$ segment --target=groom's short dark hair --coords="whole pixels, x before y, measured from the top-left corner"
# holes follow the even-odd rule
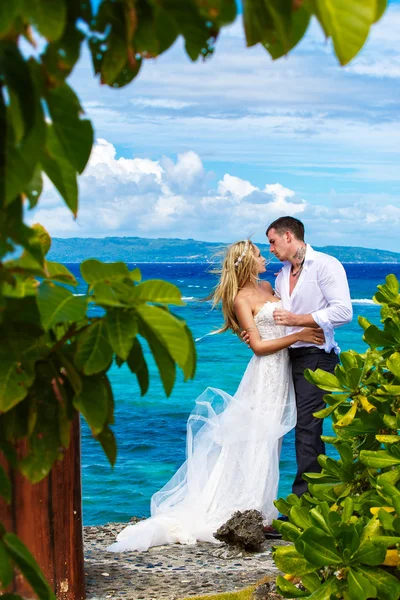
[[[266,233],[267,237],[270,229],[275,229],[279,235],[283,235],[286,231],[290,231],[296,238],[298,240],[304,242],[304,235],[305,229],[303,223],[299,220],[293,217],[289,216],[285,216],[277,219],[268,226]]]

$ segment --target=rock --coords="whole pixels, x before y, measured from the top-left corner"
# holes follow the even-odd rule
[[[270,600],[282,598],[276,591],[275,577],[266,577],[258,582],[251,596],[251,600]]]
[[[242,548],[247,551],[261,551],[265,538],[263,528],[263,521],[262,514],[256,510],[248,510],[242,512],[238,511],[233,514],[232,517],[213,534],[216,539],[230,545]]]

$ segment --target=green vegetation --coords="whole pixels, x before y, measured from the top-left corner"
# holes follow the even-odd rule
[[[280,575],[277,580],[278,591],[286,598],[304,597],[313,600],[328,600],[332,597],[348,600],[366,600],[373,597],[382,600],[397,600],[400,596],[399,548],[400,544],[400,306],[399,282],[394,275],[388,275],[385,285],[380,285],[374,299],[381,307],[382,328],[372,325],[365,317],[358,317],[364,332],[363,338],[369,347],[364,355],[351,351],[340,354],[341,364],[336,367],[333,375],[319,369],[314,372],[306,371],[307,379],[329,393],[325,397],[328,407],[314,415],[320,418],[332,417],[335,436],[324,436],[324,441],[334,445],[340,456],[337,461],[322,454],[318,459],[323,471],[319,474],[309,473],[303,476],[309,482],[309,491],[300,498],[292,494],[275,502],[278,509],[289,518],[289,522],[274,521],[286,541],[292,541],[293,545],[275,548],[274,559],[279,569],[285,573],[301,578],[301,589]]]
[[[192,338],[184,323],[170,313],[167,306],[181,303],[179,291],[163,281],[140,283],[140,272],[128,269],[123,263],[105,264],[91,259],[82,264],[82,275],[88,285],[86,296],[76,297],[69,288],[77,283],[65,267],[46,258],[52,241],[41,226],[28,227],[24,222],[25,211],[39,204],[44,172],[75,217],[79,210],[77,178],[86,166],[93,144],[93,126],[84,116],[78,97],[67,81],[78,60],[83,45],[89,45],[95,75],[101,83],[117,89],[132,82],[146,61],[165,52],[182,35],[186,53],[192,61],[212,55],[221,27],[233,22],[236,16],[236,0],[102,0],[94,16],[89,0],[16,0],[0,3],[0,246],[0,449],[10,463],[34,483],[47,475],[69,443],[69,427],[74,413],[81,412],[112,463],[115,459],[116,446],[110,425],[113,421],[113,396],[106,373],[113,361],[126,362],[137,377],[143,393],[147,391],[148,377],[138,335],[146,340],[154,356],[167,394],[172,390],[177,364],[188,378],[194,375],[195,357]],[[243,22],[248,46],[261,43],[274,59],[286,54],[303,38],[313,14],[334,44],[334,50],[341,64],[349,62],[363,46],[371,27],[384,13],[387,0],[244,0]],[[5,589],[11,581],[14,564],[24,575],[41,599],[55,598],[32,557],[18,539],[0,524],[0,583]],[[11,484],[4,470],[0,468],[0,493],[7,502],[11,500]],[[15,455],[16,442],[28,438],[29,454],[18,462]],[[21,53],[21,40],[32,47],[32,56]]]

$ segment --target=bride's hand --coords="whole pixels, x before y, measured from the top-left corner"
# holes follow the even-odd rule
[[[310,343],[320,346],[325,343],[325,337],[322,329],[318,328],[313,328],[307,327],[302,329],[302,330],[298,332],[299,337],[299,341]]]
[[[249,331],[247,330],[243,330],[240,335],[241,335],[242,340],[242,342],[243,340],[250,349],[250,338]],[[250,328],[249,328],[250,330],[252,329]]]

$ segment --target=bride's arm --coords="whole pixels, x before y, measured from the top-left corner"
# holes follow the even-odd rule
[[[261,339],[255,323],[250,304],[244,298],[236,298],[234,304],[235,312],[241,328],[247,331],[249,336],[248,344],[253,351],[257,356],[261,356],[273,353],[288,347],[296,342],[301,341],[312,343],[316,345],[321,345],[325,342],[322,330],[307,328],[286,336],[265,341]]]

